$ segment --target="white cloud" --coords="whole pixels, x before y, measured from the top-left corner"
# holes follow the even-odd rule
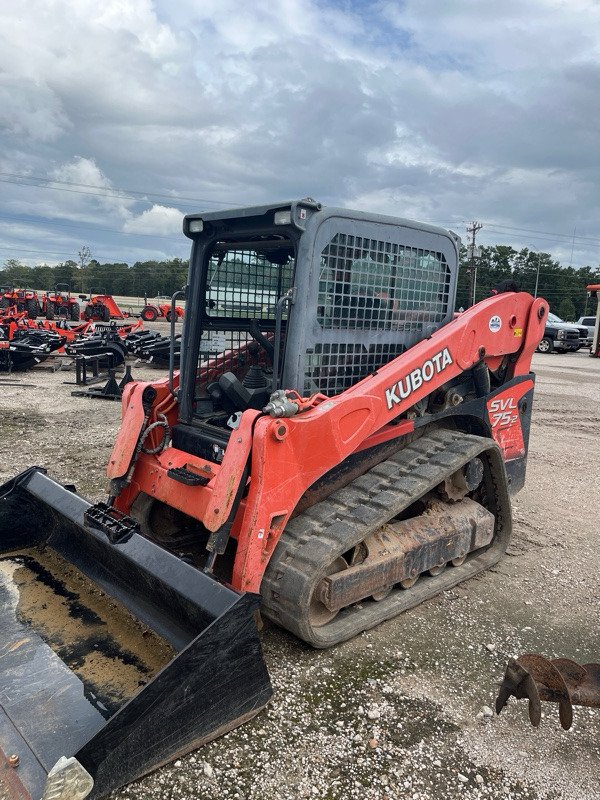
[[[85,214],[85,218],[95,220],[99,210],[115,219],[127,219],[130,214],[129,210],[134,201],[123,192],[115,188],[93,159],[77,156],[70,161],[56,167],[49,172],[50,186],[60,191],[62,216],[81,217],[81,213]],[[71,213],[67,214],[65,203],[69,204]],[[65,193],[69,199],[64,201]]]
[[[175,208],[154,204],[151,208],[144,211],[139,215],[127,220],[123,226],[124,231],[130,233],[157,234],[162,235],[182,233],[183,213]]]
[[[596,111],[600,97],[600,6],[591,0],[475,3],[470,0],[411,0],[345,4],[324,0],[287,0],[249,4],[238,0],[155,0],[78,0],[31,0],[27,5],[3,3],[0,11],[0,169],[102,187],[137,190],[133,196],[106,191],[97,197],[59,190],[3,185],[0,215],[26,214],[93,226],[96,255],[132,249],[134,234],[172,236],[172,242],[156,241],[156,250],[188,246],[180,232],[181,213],[215,207],[214,201],[245,204],[310,194],[322,201],[432,220],[496,220],[517,226],[595,234],[600,201],[599,130]],[[598,261],[593,249],[581,253],[582,260]],[[153,244],[140,238],[135,245],[146,252]]]
[[[27,80],[19,80],[7,73],[0,74],[0,128],[14,138],[28,138],[34,141],[48,141],[56,138],[70,126],[59,98],[54,95],[46,86]]]

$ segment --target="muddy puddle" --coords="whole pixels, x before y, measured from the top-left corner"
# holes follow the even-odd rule
[[[86,696],[104,716],[109,717],[174,657],[175,651],[160,637],[130,614],[126,608],[105,594],[81,572],[49,548],[43,550],[35,548],[4,554],[0,559],[0,572],[10,577],[11,591],[18,621],[36,632],[83,682]]]

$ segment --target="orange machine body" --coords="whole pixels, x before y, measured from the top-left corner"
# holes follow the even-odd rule
[[[320,394],[307,399],[292,395],[300,410],[293,418],[276,418],[252,409],[242,412],[240,425],[232,434],[220,465],[168,446],[156,454],[140,452],[139,439],[151,424],[163,420],[165,424],[150,431],[145,444],[159,445],[166,428],[177,424],[178,404],[166,380],[150,384],[136,382],[126,387],[122,402],[123,421],[108,467],[108,477],[125,482],[114,506],[128,514],[140,491],[200,521],[208,531],[216,531],[229,518],[248,460],[250,464],[245,495],[238,505],[230,534],[238,541],[231,582],[239,590],[257,592],[270,557],[282,531],[301,500],[317,480],[352,455],[406,435],[419,426],[433,422],[463,427],[494,438],[502,449],[509,477],[525,455],[534,378],[530,371],[531,358],[543,334],[548,305],[545,300],[532,298],[529,294],[509,292],[482,301],[347,390],[331,397]],[[432,416],[417,417],[409,412],[415,404],[482,361],[491,372],[508,360],[509,367],[503,385],[479,400],[477,407],[461,407]],[[169,477],[168,471],[180,467],[209,478],[204,486],[185,486]],[[149,384],[156,391],[151,407],[144,409],[142,395]],[[177,372],[172,389],[178,388]]]

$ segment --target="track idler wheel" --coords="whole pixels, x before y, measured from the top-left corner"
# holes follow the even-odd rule
[[[339,609],[335,610],[329,609],[322,599],[321,591],[322,585],[320,582],[316,587],[311,598],[309,608],[309,617],[311,624],[315,627],[320,627],[330,622],[337,616]],[[343,557],[337,557],[326,571],[324,577],[331,576],[347,569],[348,564]]]

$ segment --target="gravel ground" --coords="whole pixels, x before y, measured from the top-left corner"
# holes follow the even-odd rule
[[[594,448],[600,416],[600,362],[581,354],[534,356],[537,384],[531,434],[527,484],[515,501],[515,534],[507,555],[495,569],[331,651],[314,651],[268,623],[261,636],[275,692],[271,705],[250,723],[116,794],[117,799],[198,798],[206,800],[295,800],[301,798],[374,800],[475,798],[600,800],[600,710],[576,708],[573,728],[567,733],[559,727],[557,706],[545,703],[542,724],[537,731],[528,724],[526,704],[512,701],[499,718],[490,713],[508,656],[530,651],[573,658],[581,663],[600,660],[599,598],[600,552],[593,537],[600,494],[594,478],[600,474],[600,453]],[[44,464],[57,479],[76,483],[80,492],[93,500],[105,498],[104,468],[119,421],[119,403],[70,398],[72,373],[37,370],[9,379],[36,387],[0,385],[0,434],[7,447],[0,469],[2,481],[31,464]],[[147,380],[161,372],[134,365],[134,377]]]

